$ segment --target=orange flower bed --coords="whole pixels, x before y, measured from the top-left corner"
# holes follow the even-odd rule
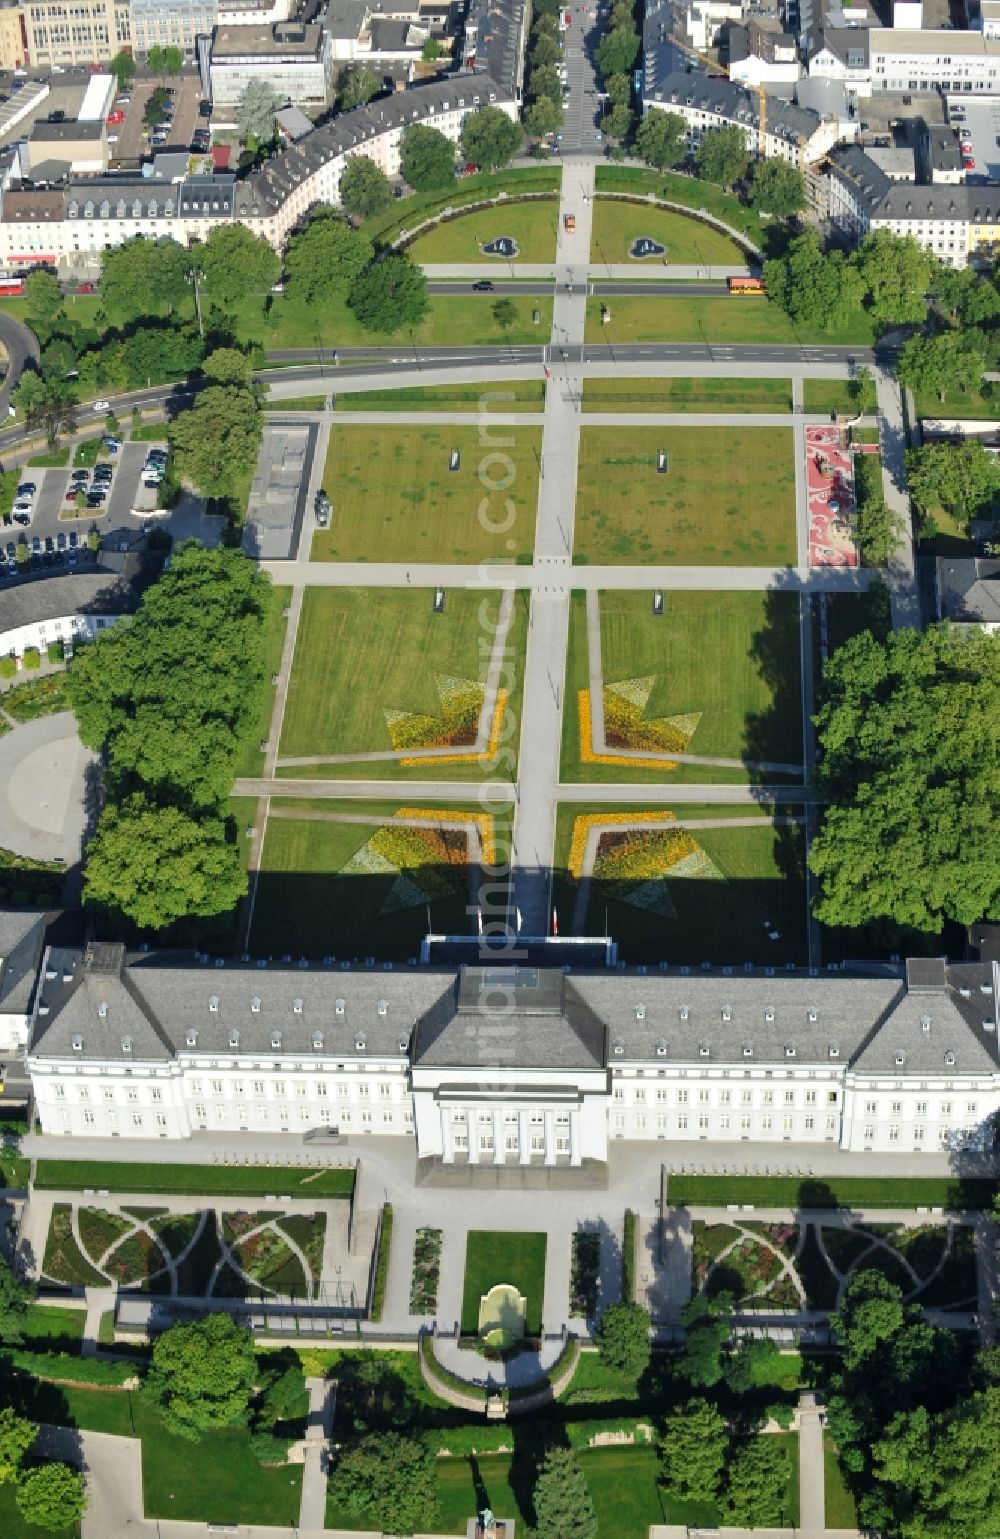
[[[458,810],[430,811],[416,807],[404,807],[398,809],[394,815],[395,819],[404,819],[417,821],[422,825],[429,823],[448,821],[460,821],[476,827],[479,833],[483,864],[492,866],[495,862],[494,820],[492,815],[472,813]]]
[[[476,764],[487,763],[495,758],[499,747],[503,717],[509,692],[502,689],[498,691],[488,742],[484,751],[480,753],[457,754],[420,758],[403,758],[399,761],[401,766],[408,767],[435,766],[443,764],[460,763]]]
[[[580,758],[583,763],[626,766],[634,768],[659,769],[671,771],[677,768],[676,760],[642,758],[641,760],[630,754],[614,755],[596,753],[594,749],[590,689],[578,690],[578,714],[580,745]]]
[[[661,822],[675,819],[677,814],[665,809],[656,811],[586,814],[578,816],[574,821],[568,865],[570,874],[578,881],[582,875],[583,865],[588,833],[592,827],[599,826],[619,825],[626,827],[652,822]]]

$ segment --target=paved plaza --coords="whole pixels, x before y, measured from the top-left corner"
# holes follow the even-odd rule
[[[81,745],[72,713],[62,712],[17,725],[0,737],[0,847],[40,861],[62,861],[69,865],[78,861],[97,797],[97,757]],[[0,693],[0,714],[4,699]]]

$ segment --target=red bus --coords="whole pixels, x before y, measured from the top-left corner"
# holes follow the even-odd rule
[[[16,297],[24,295],[24,283],[23,279],[6,276],[0,276],[0,296]]]
[[[761,296],[766,297],[766,291],[763,279],[756,277],[730,276],[727,280],[729,295],[748,296]]]

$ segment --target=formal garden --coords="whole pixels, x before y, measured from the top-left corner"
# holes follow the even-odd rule
[[[471,425],[401,425],[387,435],[384,425],[334,424],[322,483],[333,505],[330,527],[313,535],[312,559],[323,561],[391,561],[468,563],[493,560],[508,563],[532,558],[540,465],[541,429],[534,426],[505,430],[503,454],[483,445],[481,428]]]
[[[625,424],[620,427],[582,427],[580,438],[574,560],[577,564],[750,566],[794,564],[797,557],[792,428],[742,427],[657,428]],[[768,497],[759,495],[766,484]]]
[[[524,1331],[530,1337],[537,1337],[542,1329],[547,1235],[543,1233],[525,1233],[470,1230],[467,1238],[461,1319],[462,1336],[475,1337],[480,1333],[482,1302],[493,1289],[508,1286],[517,1291],[523,1301]]]
[[[162,1207],[129,1205],[112,1209],[56,1203],[53,1207],[41,1270],[47,1283],[79,1287],[108,1285],[179,1297],[311,1298],[321,1282],[326,1213],[276,1213],[272,1211],[221,1211],[213,1208],[179,1214]]]

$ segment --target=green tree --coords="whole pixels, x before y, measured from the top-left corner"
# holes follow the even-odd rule
[[[29,274],[24,284],[26,309],[33,328],[43,338],[47,338],[60,322],[65,322],[65,302],[58,280],[51,274],[42,270],[37,270]]]
[[[0,1255],[0,1341],[15,1344],[21,1340],[29,1303],[36,1297],[34,1288],[18,1278],[5,1258]],[[27,552],[26,541],[23,549]]]
[[[628,74],[618,74],[610,77],[605,83],[605,88],[607,96],[612,105],[619,105],[630,106],[632,97],[632,81]]]
[[[596,60],[602,77],[606,80],[613,76],[630,72],[635,64],[640,48],[640,40],[635,31],[630,28],[607,31],[596,48]]]
[[[159,45],[154,45],[148,50],[146,62],[149,72],[154,75],[162,76],[165,69],[165,49]]]
[[[993,1386],[934,1416],[923,1407],[895,1416],[872,1449],[872,1472],[877,1482],[888,1488],[898,1532],[906,1539],[991,1539],[1000,1521],[1000,1495],[995,1474],[1000,1464],[1000,1390]]]
[[[538,1472],[533,1493],[536,1531],[547,1539],[597,1539],[598,1523],[589,1489],[583,1472],[572,1449],[564,1447],[553,1447],[547,1451]]]
[[[533,138],[539,139],[557,131],[562,122],[562,112],[560,104],[556,99],[542,96],[530,104],[524,115],[526,132]]]
[[[741,1526],[776,1526],[787,1521],[787,1509],[789,1466],[781,1443],[776,1436],[760,1436],[743,1443],[738,1449],[729,1467],[722,1504],[724,1515],[731,1524]]]
[[[147,129],[151,129],[163,123],[168,113],[168,105],[170,101],[170,97],[165,87],[159,86],[152,91],[145,104],[143,112],[143,122]]]
[[[374,244],[368,234],[354,228],[333,209],[322,207],[315,210],[302,230],[291,238],[286,255],[289,296],[298,303],[317,308],[346,298],[351,288],[373,260]]]
[[[814,777],[823,810],[809,860],[823,890],[817,912],[822,922],[852,928],[881,919],[936,932],[947,919],[964,924],[1000,913],[1000,863],[994,841],[982,839],[981,831],[1000,807],[997,763],[981,726],[1000,710],[1000,649],[995,638],[977,631],[963,636],[945,624],[926,631],[899,630],[881,642],[865,631],[838,648],[825,665],[822,703],[815,719],[822,752]],[[879,1298],[875,1317],[890,1316],[888,1304]],[[863,1348],[847,1346],[847,1362]]]
[[[460,136],[461,147],[467,159],[488,170],[495,170],[505,166],[510,162],[520,146],[522,138],[522,127],[499,108],[487,105],[465,119]]]
[[[356,155],[349,158],[341,178],[339,190],[340,203],[348,212],[362,219],[366,219],[390,205],[393,200],[392,188],[388,178],[377,164],[367,156]]]
[[[870,313],[877,319],[889,325],[920,324],[926,319],[929,292],[939,265],[937,258],[912,236],[899,236],[886,229],[878,229],[865,236],[856,255],[856,265],[868,292]]]
[[[718,1295],[712,1299],[703,1293],[694,1296],[682,1312],[682,1322],[685,1328],[685,1338],[676,1358],[677,1372],[694,1387],[710,1388],[723,1378],[723,1355],[730,1336],[730,1325],[722,1316],[732,1308],[732,1299],[727,1295]]]
[[[515,323],[517,317],[517,306],[510,297],[501,297],[492,304],[492,314],[498,326],[505,330]]]
[[[372,71],[366,65],[357,65],[348,69],[341,80],[339,88],[339,103],[341,111],[346,111],[363,106],[379,94],[381,88],[378,80]]]
[[[183,50],[176,45],[168,45],[164,51],[163,67],[165,74],[172,77],[180,74],[183,67],[184,59]]]
[[[62,1462],[43,1463],[26,1473],[17,1486],[15,1500],[22,1517],[29,1523],[53,1532],[60,1532],[71,1528],[81,1520],[87,1505],[86,1483],[83,1474]]]
[[[174,1325],[155,1340],[143,1394],[160,1410],[167,1431],[195,1442],[211,1428],[246,1425],[257,1368],[254,1341],[249,1332],[225,1313],[212,1313],[190,1323]]]
[[[597,1344],[601,1359],[607,1366],[632,1378],[639,1378],[648,1366],[651,1354],[649,1313],[637,1304],[619,1303],[610,1305],[605,1311],[597,1335]]]
[[[856,509],[854,533],[859,550],[866,565],[872,567],[885,566],[897,548],[905,527],[902,516],[884,500],[880,462],[876,456],[860,456],[856,471]]]
[[[20,1478],[25,1457],[34,1445],[38,1434],[38,1425],[17,1413],[13,1408],[0,1409],[0,1485]]]
[[[628,106],[619,104],[612,107],[611,111],[605,114],[601,120],[601,128],[603,133],[610,138],[619,141],[626,138],[632,126],[633,115]]]
[[[275,115],[281,104],[282,98],[269,81],[261,79],[251,79],[240,95],[237,114],[239,130],[244,138],[260,144],[269,142],[275,135]]]
[[[551,101],[558,101],[561,93],[561,83],[558,72],[554,66],[547,66],[532,70],[528,83],[527,96],[530,103],[541,98],[547,98]]]
[[[900,352],[896,374],[901,384],[916,391],[935,391],[943,403],[947,392],[963,392],[979,390],[987,364],[980,334],[947,331],[930,336],[915,335],[908,340]]]
[[[907,480],[913,498],[925,511],[940,505],[962,519],[968,519],[974,511],[988,503],[1000,483],[1000,470],[995,459],[978,440],[966,440],[958,444],[930,443],[907,452],[906,461]]]
[[[330,1496],[336,1506],[366,1521],[365,1525],[391,1535],[408,1535],[418,1531],[432,1530],[436,1526],[437,1508],[434,1460],[423,1440],[393,1432],[369,1434],[337,1451],[329,1480]]]
[[[743,129],[734,125],[705,130],[695,154],[695,160],[698,176],[705,180],[728,188],[744,175],[750,162],[750,156],[746,146],[746,137]]]
[[[642,117],[636,132],[635,149],[640,158],[649,165],[661,171],[684,160],[687,153],[687,124],[679,114],[652,108]]]
[[[254,470],[263,434],[263,419],[256,395],[251,391],[232,387],[209,386],[199,394],[191,408],[178,414],[169,428],[169,438],[175,454],[175,467],[179,476],[187,478],[205,497],[225,497],[231,494],[233,487]]]
[[[108,67],[110,72],[116,77],[118,90],[123,92],[127,90],[135,76],[137,67],[134,57],[121,49],[112,59]]]
[[[298,1420],[303,1416],[308,1405],[308,1394],[302,1369],[296,1363],[273,1375],[264,1386],[263,1393],[255,1410],[255,1421],[258,1426],[273,1427],[276,1423]]]
[[[839,250],[824,254],[814,233],[809,232],[792,239],[783,258],[765,261],[763,273],[769,299],[777,304],[798,324],[834,329],[861,312],[864,295],[863,283],[855,268]]]
[[[704,1399],[692,1399],[669,1414],[660,1447],[663,1482],[671,1494],[685,1500],[711,1501],[717,1496],[728,1449],[727,1423],[714,1404]]]
[[[204,290],[211,301],[224,311],[231,312],[249,295],[265,296],[281,272],[281,262],[269,242],[251,233],[244,224],[234,223],[217,225],[195,255],[196,264],[204,276]]]
[[[422,321],[428,310],[427,282],[422,270],[405,253],[395,253],[375,263],[355,281],[348,297],[348,304],[360,323],[366,330],[391,334],[405,327],[414,327]]]
[[[416,191],[439,190],[452,184],[455,168],[455,144],[439,131],[420,124],[412,124],[403,133],[401,147],[401,171],[405,181]]]
[[[806,207],[805,183],[801,171],[777,157],[760,161],[755,168],[751,193],[751,201],[754,207],[780,217],[786,217]]]
[[[421,50],[421,57],[424,62],[435,62],[443,55],[447,55],[448,50],[437,37],[429,36],[424,43]]]
[[[930,292],[937,307],[966,328],[994,321],[1000,313],[1000,297],[994,279],[980,275],[972,266],[958,270],[942,264],[934,275]]]
[[[12,404],[25,415],[27,426],[32,429],[44,429],[49,444],[55,444],[60,434],[74,432],[77,425],[77,403],[75,393],[70,384],[51,378],[47,379],[30,369],[23,373],[11,396]]]
[[[555,66],[560,57],[560,51],[554,38],[549,33],[535,34],[529,53],[531,70]]]
[[[142,930],[162,931],[180,919],[213,917],[231,912],[246,894],[248,883],[238,847],[223,816],[207,814],[192,815],[175,806],[154,804],[136,795],[119,804],[109,803],[102,812],[87,851],[83,895],[85,905],[123,915]]]
[[[726,1384],[733,1393],[742,1394],[747,1392],[759,1383],[766,1383],[779,1355],[777,1345],[768,1338],[758,1339],[745,1335],[740,1341],[736,1351],[730,1355],[724,1374]]]
[[[103,310],[112,322],[121,325],[151,316],[171,313],[190,298],[190,281],[188,275],[192,266],[192,257],[188,250],[171,240],[157,241],[138,236],[104,252],[102,257],[101,300]]]
[[[235,385],[248,389],[252,386],[254,370],[252,361],[247,355],[235,348],[218,348],[204,358],[202,365],[202,371],[205,377],[221,385]]]

